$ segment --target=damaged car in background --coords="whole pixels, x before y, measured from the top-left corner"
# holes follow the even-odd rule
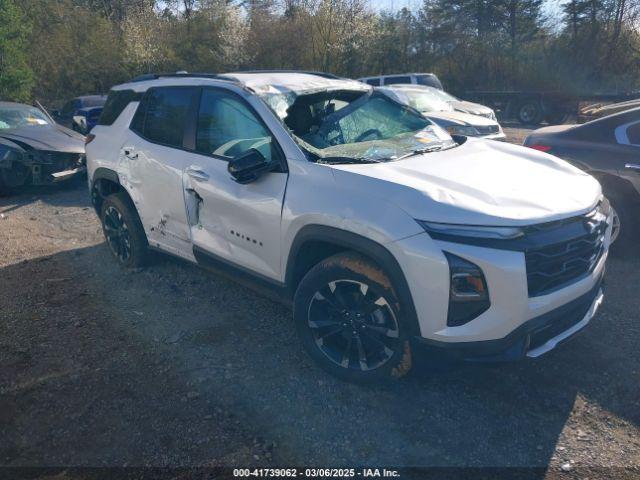
[[[396,101],[412,107],[417,110],[436,124],[446,130],[449,134],[498,140],[504,140],[506,137],[493,112],[483,115],[466,113],[458,110],[454,105],[455,98],[443,91],[432,87],[417,85],[390,85],[392,86],[379,87],[378,90]]]
[[[73,177],[85,172],[84,136],[55,123],[47,113],[30,105],[0,101],[0,191],[13,189],[28,185],[39,185],[48,184]]]

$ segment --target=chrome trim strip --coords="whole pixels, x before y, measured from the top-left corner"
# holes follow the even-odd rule
[[[545,343],[539,347],[528,351],[525,355],[530,358],[536,358],[548,352],[553,349],[562,341],[575,334],[587,325],[593,317],[602,303],[604,296],[602,289],[600,289],[596,297],[585,316],[584,316],[582,320],[558,335],[550,339]]]

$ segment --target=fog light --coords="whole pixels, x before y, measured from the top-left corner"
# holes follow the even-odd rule
[[[490,304],[488,289],[484,275],[481,269],[475,264],[450,253],[444,252],[449,264],[450,276],[450,283],[449,304],[447,322],[447,326],[459,326],[469,322],[481,314],[489,308]]]

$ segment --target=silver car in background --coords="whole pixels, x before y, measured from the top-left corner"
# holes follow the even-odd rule
[[[410,106],[421,112],[425,116],[444,129],[450,134],[499,140],[505,140],[505,135],[493,112],[483,114],[472,114],[460,111],[455,102],[462,103],[454,97],[441,90],[431,87],[416,85],[391,85],[377,88],[393,99]]]

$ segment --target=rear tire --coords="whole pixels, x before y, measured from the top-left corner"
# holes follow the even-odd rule
[[[559,111],[548,113],[545,117],[546,121],[551,125],[559,125],[563,124],[567,121],[569,117],[569,113]]]
[[[398,299],[389,279],[382,269],[364,257],[354,253],[343,253],[327,258],[311,269],[301,281],[294,297],[294,318],[298,334],[307,353],[326,371],[343,380],[359,383],[374,383],[404,376],[411,368],[411,350],[407,330],[399,313]]]
[[[542,121],[544,117],[544,113],[541,104],[534,100],[528,100],[519,104],[516,109],[516,116],[519,122],[524,125],[539,125]]]
[[[145,232],[134,205],[126,194],[122,192],[117,192],[107,197],[103,202],[100,215],[103,231],[109,249],[120,265],[126,268],[136,268],[144,266],[148,258],[148,244]]]

